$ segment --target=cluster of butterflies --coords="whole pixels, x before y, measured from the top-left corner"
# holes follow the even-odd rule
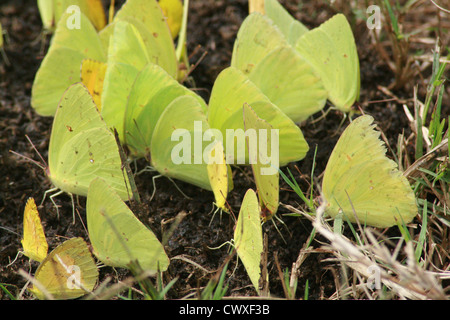
[[[195,122],[202,124],[202,134],[210,128],[219,129],[224,138],[228,129],[279,130],[279,162],[281,166],[304,158],[309,148],[297,124],[323,108],[328,100],[340,110],[348,114],[359,95],[359,61],[351,28],[343,14],[338,14],[311,31],[295,19],[275,0],[264,0],[264,12],[251,12],[239,29],[232,56],[231,65],[220,73],[214,84],[208,104],[197,94],[180,83],[181,75],[173,41],[178,31],[166,24],[166,16],[183,11],[172,4],[164,14],[156,0],[128,0],[109,23],[98,23],[98,10],[93,8],[96,1],[78,0],[81,11],[80,28],[70,28],[70,13],[56,9],[49,11],[47,28],[55,27],[51,45],[36,75],[32,90],[31,104],[39,115],[54,117],[49,149],[47,175],[57,190],[87,197],[87,219],[89,236],[95,256],[106,265],[126,268],[136,258],[144,269],[165,271],[170,263],[163,248],[151,231],[138,221],[123,201],[128,200],[133,177],[123,173],[119,147],[110,128],[115,128],[121,143],[127,146],[131,159],[145,157],[156,170],[165,176],[185,181],[214,193],[217,208],[227,211],[226,198],[233,186],[232,171],[227,161],[207,163],[174,164],[170,155],[177,142],[172,140],[172,133],[179,127],[195,135]],[[414,195],[407,181],[385,155],[386,151],[369,116],[361,116],[352,122],[343,133],[330,158],[323,179],[323,199],[328,204],[327,213],[333,217],[344,212],[351,221],[361,220],[367,224],[379,227],[393,226],[398,220],[409,222],[417,212]],[[255,288],[259,291],[261,254],[263,250],[261,222],[271,219],[278,211],[279,177],[277,167],[275,174],[262,175],[261,170],[271,165],[261,162],[261,154],[257,153],[252,167],[257,193],[251,189],[245,194],[234,233],[234,244]],[[49,253],[40,255],[41,264],[35,275],[37,283],[31,290],[39,299],[45,290],[57,298],[74,298],[91,291],[98,275],[84,241],[71,238]],[[235,157],[240,150],[224,149],[225,142],[214,140],[210,155],[224,160]],[[84,266],[75,286],[67,287],[68,270],[71,265]],[[30,252],[25,246],[35,243],[24,236],[24,252]],[[271,151],[271,137],[260,137]],[[54,5],[67,3],[63,0],[53,0]],[[38,211],[27,207],[25,215]],[[246,163],[251,152],[246,150]]]

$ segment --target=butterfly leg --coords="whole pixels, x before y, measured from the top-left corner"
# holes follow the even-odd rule
[[[317,122],[318,122],[326,117],[332,108],[328,108],[328,110],[324,112],[325,111],[321,110],[322,114],[321,116],[316,119],[313,120],[309,123],[313,124]]]
[[[192,200],[192,198],[186,195],[177,185],[171,178],[167,177],[174,185],[177,189],[186,199],[191,200]]]
[[[347,119],[347,117],[350,121],[351,123],[351,118],[348,117],[347,113],[345,113],[344,112],[343,117],[337,129],[333,135],[333,136],[339,133],[340,130],[344,123]]]
[[[139,175],[145,172],[157,172],[157,170],[150,166],[146,166],[146,167],[135,174],[135,175]]]
[[[222,216],[222,211],[218,206],[214,211],[214,209],[215,204],[213,204],[213,208],[214,212],[213,213],[212,217],[208,226],[210,226],[214,218],[216,213],[220,210],[220,221]]]
[[[45,191],[44,196],[42,199],[40,204],[39,205],[39,206],[43,206],[42,205],[48,193],[50,193],[54,192],[58,190],[59,189],[55,187],[55,188],[50,189]]]
[[[58,220],[59,218],[59,211],[58,207],[53,198],[63,193],[63,191],[61,190],[55,193],[50,196],[49,197],[56,209],[57,215]]]
[[[155,181],[157,178],[161,177],[161,175],[157,175],[153,177],[152,176],[153,187],[153,191],[151,196],[150,201],[151,202],[156,192],[156,188]]]

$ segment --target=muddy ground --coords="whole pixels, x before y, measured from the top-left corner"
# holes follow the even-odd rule
[[[27,197],[34,197],[39,205],[44,194],[51,186],[43,170],[31,162],[18,158],[10,150],[39,161],[40,159],[24,135],[28,135],[41,155],[46,160],[52,119],[38,116],[30,106],[31,88],[35,74],[43,58],[40,48],[41,23],[35,0],[1,1],[0,8],[0,20],[10,39],[4,48],[11,64],[0,63],[0,227],[0,283],[5,284],[10,292],[17,295],[27,281],[17,273],[20,268],[33,273],[37,266],[22,255],[11,265],[7,267],[21,249],[23,211]],[[166,282],[178,276],[177,282],[167,295],[168,300],[196,295],[221,267],[229,252],[229,245],[219,247],[233,238],[234,216],[226,214],[212,216],[214,198],[211,193],[181,182],[176,183],[191,199],[186,199],[169,180],[162,178],[156,180],[157,191],[154,200],[149,201],[153,188],[152,173],[145,173],[135,178],[144,204],[134,212],[161,239],[179,213],[186,212],[185,216],[166,243],[167,255],[173,259],[169,269],[164,275]],[[351,20],[358,48],[361,68],[361,92],[360,105],[365,112],[373,115],[394,151],[399,133],[411,134],[411,129],[403,111],[403,104],[412,107],[413,87],[418,85],[418,96],[423,100],[431,68],[422,61],[417,62],[408,81],[397,88],[386,90],[394,81],[395,73],[389,68],[387,60],[379,53],[361,15],[360,2],[354,5],[360,10],[354,13],[348,10],[348,1],[336,1],[332,8],[327,1],[290,1],[281,1],[293,15],[311,28],[317,26],[337,12],[344,11]],[[191,63],[195,64],[206,51],[206,56],[192,73],[196,89],[207,101],[214,81],[220,71],[229,66],[234,39],[241,23],[248,13],[247,1],[191,0],[188,36],[188,49],[192,54]],[[278,215],[285,225],[275,220],[278,230],[273,223],[266,223],[263,228],[268,237],[268,265],[271,294],[277,297],[285,297],[276,264],[276,256],[282,269],[291,269],[312,230],[311,223],[303,218],[282,216],[289,212],[281,206]],[[318,183],[333,147],[347,122],[339,129],[343,115],[333,110],[323,120],[313,123],[311,119],[300,125],[311,149],[305,160],[290,164],[289,168],[304,191],[309,191],[314,151],[317,146],[315,177]],[[340,277],[340,265],[333,262],[324,261],[331,256],[321,249],[323,239],[317,235],[312,247],[316,250],[307,255],[298,275],[297,298],[302,298],[307,280],[309,287],[309,299],[327,299],[335,293]],[[85,224],[85,198],[78,198],[76,223],[72,225],[72,206],[69,196],[62,195],[56,199],[61,215],[59,219],[51,202],[47,199],[39,210],[51,250],[67,238],[80,236],[88,240]],[[446,19],[437,19],[438,10],[428,2],[420,1],[404,19],[404,27],[410,31],[427,22],[431,27],[419,33],[411,43],[410,54],[431,54],[437,34],[432,23],[449,24]],[[228,296],[252,296],[256,294],[241,262],[236,266],[235,256],[230,262],[227,275]],[[249,168],[233,168],[235,189],[227,198],[235,217],[238,213],[243,195],[248,188],[255,188]],[[280,202],[300,208],[304,205],[297,195],[281,180]],[[128,276],[127,272],[106,267],[100,269],[100,283],[111,276],[114,283]],[[388,56],[393,56],[387,39],[383,39]],[[449,102],[445,102],[444,114],[449,115]],[[138,161],[138,169],[142,169],[146,163]],[[443,34],[442,42],[448,41],[448,34]],[[7,299],[6,295],[0,290],[0,298]],[[26,292],[23,299],[32,298]]]

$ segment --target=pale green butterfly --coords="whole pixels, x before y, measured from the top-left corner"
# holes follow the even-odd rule
[[[172,101],[164,110],[158,120],[153,132],[150,148],[151,160],[151,164],[153,168],[166,177],[173,178],[187,182],[207,190],[212,190],[207,170],[207,160],[208,153],[215,142],[209,142],[203,138],[206,131],[210,128],[206,119],[202,106],[197,98],[190,95],[183,95]]]
[[[246,74],[249,78],[270,100],[274,104],[295,122],[301,122],[324,107],[327,99],[327,93],[320,79],[315,74],[313,69],[288,42],[282,32],[268,17],[256,12],[251,14],[245,19],[240,28],[234,46],[231,65]]]
[[[268,54],[273,50],[277,48],[287,46],[289,45],[283,34],[281,32],[268,17],[264,16],[257,12],[254,12],[247,16],[241,25],[237,34],[233,49],[231,65],[246,74],[249,74],[256,65]]]
[[[96,178],[91,183],[89,189],[86,206],[87,224],[89,236],[93,249],[94,255],[106,265],[115,267],[130,268],[130,262],[137,260],[142,269],[152,272],[163,271],[167,270],[169,263],[169,259],[166,254],[163,247],[153,232],[137,219],[133,213],[112,188],[102,178]]]
[[[339,139],[328,161],[325,171],[322,184],[323,197],[327,204],[326,213],[333,217],[342,212],[352,222],[358,221],[363,225],[367,224],[376,227],[389,227],[397,224],[408,223],[417,215],[417,208],[414,194],[406,178],[398,169],[396,163],[385,156],[386,149],[379,138],[380,133],[374,129],[372,116],[365,115],[357,118],[347,127]]]
[[[243,263],[246,270],[255,289],[259,292],[259,284],[261,277],[261,255],[263,252],[263,238],[260,214],[260,208],[256,194],[252,189],[248,189],[242,202],[234,233],[234,244],[239,257]]]
[[[130,154],[136,158],[145,157],[150,159],[150,148],[152,136],[157,122],[164,110],[172,101],[181,96],[188,95],[196,98],[204,112],[206,112],[207,106],[203,99],[195,93],[182,85],[172,77],[163,69],[159,66],[150,62],[140,71],[134,80],[132,87],[128,96],[125,115],[124,128],[125,133],[124,137],[125,143],[130,150]],[[189,118],[189,114],[184,113],[180,116]]]
[[[150,61],[161,66],[172,77],[176,78],[178,73],[178,63],[175,52],[175,47],[168,24],[160,7],[156,0],[128,0],[116,14],[112,22],[100,32],[100,37],[105,47],[109,48],[109,41],[114,32],[116,22],[120,20],[131,23],[138,31],[146,48]]]
[[[70,29],[66,23],[71,14],[64,13],[59,21],[49,49],[40,66],[36,74],[32,87],[31,104],[38,114],[45,116],[54,116],[60,99],[68,86],[81,81],[80,74],[81,64],[84,59],[90,59],[102,62],[106,62],[106,50],[103,46],[94,27],[86,16],[82,12],[80,15],[80,28]]]
[[[296,49],[300,54],[314,69],[321,79],[328,93],[328,98],[335,107],[344,112],[350,112],[353,104],[359,99],[360,89],[360,75],[358,54],[352,30],[346,18],[343,14],[337,14],[318,27],[302,35],[298,40],[296,44]]]
[[[299,21],[292,17],[286,9],[276,0],[264,0],[264,7],[265,13],[277,26],[283,34],[287,40],[290,45],[295,46],[298,38],[308,31],[308,28]]]
[[[118,19],[114,24],[114,29],[113,34],[109,42],[108,61],[106,70],[102,95],[102,115],[107,123],[118,130],[120,140],[125,142],[124,131],[125,122],[129,120],[128,115],[125,115],[127,102],[129,96],[136,78],[141,70],[148,64],[158,64],[165,70],[169,77],[173,79],[177,69],[167,71],[168,67],[161,64],[165,61],[162,57],[170,56],[171,49],[169,47],[167,53],[160,51],[166,47],[156,47],[160,43],[147,41],[142,35],[148,34],[145,28],[137,28],[136,25],[143,25],[132,19]],[[149,44],[153,45],[152,49],[147,48]],[[155,37],[150,34],[146,39]],[[122,16],[120,11],[116,17]],[[171,40],[170,32],[167,36]]]
[[[55,9],[54,0],[37,0],[37,2],[38,8],[44,29],[51,31],[54,29],[57,22],[55,18]]]
[[[259,117],[267,121],[273,128],[279,130],[279,160],[280,166],[286,165],[287,163],[300,160],[304,158],[309,148],[307,143],[299,127],[285,114],[264,95],[261,91],[244,73],[233,67],[229,67],[222,71],[217,78],[214,84],[209,102],[208,117],[208,121],[211,128],[219,129],[224,137],[224,145],[228,164],[243,164],[248,163],[248,154],[244,135],[238,133],[244,128],[242,109],[244,103],[251,105]]]
[[[45,30],[52,32],[53,31],[61,16],[66,12],[73,14],[77,14],[78,10],[86,15],[98,31],[105,27],[106,23],[106,18],[103,6],[101,0],[36,0],[43,25]]]
[[[48,176],[55,187],[52,191],[58,189],[62,192],[86,196],[91,182],[95,177],[102,177],[118,193],[121,199],[128,200],[129,178],[121,171],[122,164],[117,143],[113,135],[101,117],[87,88],[81,83],[76,83],[68,88],[60,102],[54,118],[49,147],[48,158]]]
[[[135,79],[138,73],[151,61],[142,38],[136,27],[132,24],[123,20],[119,20],[115,23],[114,32],[109,42],[108,58],[101,99],[102,103],[102,109],[101,113],[108,126],[113,127],[117,130],[121,141],[124,141],[124,120],[128,95],[130,92]]]
[[[251,164],[259,198],[261,210],[261,215],[264,222],[268,221],[276,214],[279,203],[279,168],[277,164],[270,163],[270,156],[267,154],[271,152],[272,138],[272,133],[273,129],[271,125],[264,120],[258,117],[254,110],[248,104],[244,104],[243,110],[244,126],[246,131],[253,130],[255,139],[259,143],[246,143],[249,150],[249,160]],[[248,134],[246,140],[251,140],[251,134]]]

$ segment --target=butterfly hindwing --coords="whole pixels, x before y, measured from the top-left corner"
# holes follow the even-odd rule
[[[261,276],[261,255],[263,251],[263,239],[260,215],[260,208],[256,194],[252,189],[248,189],[243,199],[238,219],[236,223],[234,234],[234,241],[236,250],[240,259],[241,259],[255,289],[259,292],[259,283]]]
[[[114,136],[101,117],[86,87],[82,83],[77,83],[68,88],[60,103],[54,119],[49,148],[49,177],[55,186],[65,192],[86,196],[91,181],[96,177],[103,177],[124,200],[129,199],[127,190],[128,180],[122,173],[122,164],[117,144]]]
[[[249,105],[244,104],[243,110],[244,118],[244,123],[245,129],[248,134],[246,139],[250,140],[250,130],[255,133],[256,138],[252,143],[248,142],[247,145],[249,149],[249,158],[253,173],[256,185],[261,207],[263,221],[270,220],[275,214],[278,208],[279,202],[279,179],[278,162],[272,163],[273,159],[277,158],[278,149],[276,146],[278,142],[278,132],[273,130],[273,127],[267,122],[259,117]],[[273,143],[275,148],[271,148]]]
[[[82,238],[72,238],[64,242],[55,248],[41,263],[35,273],[35,278],[45,290],[41,290],[40,286],[35,284],[29,289],[38,299],[47,299],[49,293],[53,299],[74,299],[83,296],[92,291],[96,284],[98,279],[98,272],[97,267],[92,257],[87,244]]]
[[[142,268],[150,272],[165,271],[169,264],[169,260],[161,244],[151,230],[138,220],[133,213],[108,184],[103,179],[97,178],[90,185],[87,202],[87,225],[91,242],[93,247],[94,253],[104,264],[116,267],[128,268],[131,261],[137,260]]]
[[[378,227],[389,227],[398,223],[409,223],[417,213],[417,208],[414,194],[407,180],[397,168],[396,163],[385,156],[386,149],[379,138],[380,133],[374,130],[373,120],[372,116],[361,116],[353,121],[342,134],[331,155],[326,167],[322,184],[323,195],[327,203],[327,212],[333,217],[342,211],[351,222],[356,222],[355,213],[360,223]]]

